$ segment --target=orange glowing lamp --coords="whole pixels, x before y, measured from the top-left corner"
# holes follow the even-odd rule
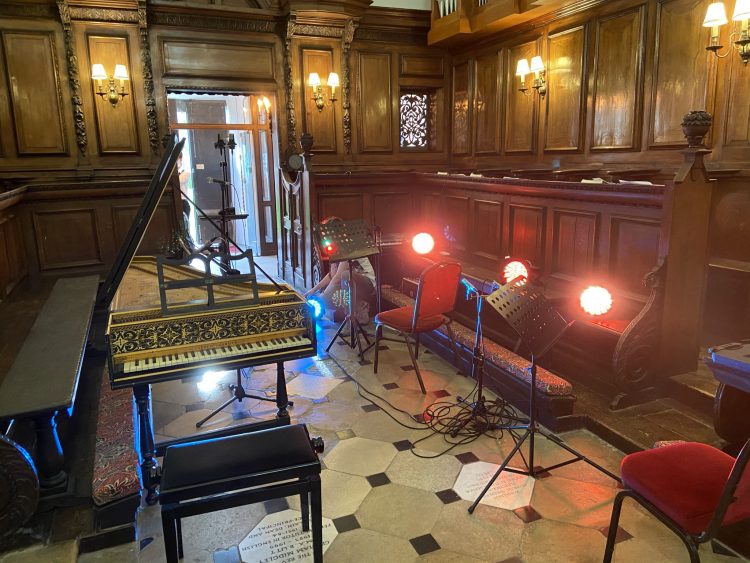
[[[599,286],[589,286],[580,294],[580,304],[583,310],[588,314],[594,316],[599,316],[608,312],[611,308],[613,304],[613,299],[611,294],[606,288]]]
[[[523,284],[528,279],[529,273],[527,265],[523,262],[518,260],[513,260],[506,263],[503,270],[503,276],[506,284],[520,277],[521,278],[520,283]]]
[[[427,254],[432,251],[435,245],[433,237],[427,233],[423,232],[416,234],[412,240],[412,247],[414,251],[418,254],[422,255]]]

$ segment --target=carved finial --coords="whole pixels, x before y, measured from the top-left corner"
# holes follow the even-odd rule
[[[689,147],[703,147],[703,139],[708,132],[712,123],[712,117],[707,111],[698,110],[696,111],[691,111],[684,116],[681,124],[684,133],[688,142]]]
[[[304,154],[307,158],[312,155],[310,154],[313,144],[313,136],[309,133],[303,133],[300,139],[300,143]]]

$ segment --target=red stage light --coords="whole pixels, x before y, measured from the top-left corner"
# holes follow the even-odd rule
[[[580,304],[583,310],[590,315],[595,316],[603,315],[611,309],[613,302],[612,295],[606,288],[599,286],[589,286],[580,294]]]
[[[412,242],[412,246],[415,252],[422,255],[427,254],[433,250],[434,246],[434,240],[432,236],[427,233],[423,232],[414,236]]]
[[[323,244],[324,249],[327,254],[332,254],[334,250],[334,247],[332,243],[324,239]]]
[[[523,278],[523,284],[528,279],[529,273],[526,263],[518,260],[513,260],[506,263],[503,270],[503,276],[506,284],[519,277]]]

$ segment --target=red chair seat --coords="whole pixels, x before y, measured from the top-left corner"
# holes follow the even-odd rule
[[[374,321],[378,324],[382,324],[400,331],[408,333],[412,332],[412,326],[414,314],[414,308],[410,306],[406,306],[377,314]],[[417,321],[416,332],[425,332],[434,330],[440,327],[444,321],[443,315],[433,315],[426,317],[420,317]]]
[[[717,449],[701,443],[679,443],[670,446],[628,454],[622,461],[621,472],[623,483],[650,502],[672,519],[684,530],[694,535],[706,530],[715,510],[735,461],[732,457]],[[750,495],[737,494],[738,500],[730,505],[723,520],[724,525],[734,523],[750,516]]]

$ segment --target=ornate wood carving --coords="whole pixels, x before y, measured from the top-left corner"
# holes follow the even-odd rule
[[[154,93],[153,69],[151,59],[150,45],[148,39],[148,28],[146,6],[146,0],[139,0],[138,7],[138,19],[140,39],[142,70],[144,85],[146,111],[149,142],[151,148],[152,154],[159,154],[159,131]]]
[[[75,130],[76,134],[76,143],[82,156],[86,154],[88,141],[84,116],[77,56],[75,51],[73,35],[71,25],[71,15],[67,0],[57,0],[58,9],[63,28],[65,48],[68,67],[68,75],[71,93],[71,97]]]
[[[139,13],[129,10],[124,10],[100,8],[69,7],[70,17],[75,20],[97,21],[123,23],[139,23]]]
[[[355,19],[350,18],[346,21],[342,36],[342,99],[343,121],[343,138],[346,154],[351,154],[351,125],[350,102],[350,60],[349,53],[350,49],[358,23]]]
[[[650,386],[654,373],[657,352],[659,348],[659,339],[664,292],[664,286],[666,270],[666,258],[662,258],[659,262],[643,279],[643,284],[650,289],[650,295],[645,305],[627,327],[618,340],[613,357],[613,367],[618,387],[624,391],[630,391]]]
[[[29,455],[18,444],[0,434],[0,492],[0,533],[0,537],[15,530],[26,522],[33,514],[36,508],[39,496],[39,483],[35,467]]]
[[[52,6],[39,4],[15,4],[2,2],[4,3],[0,3],[0,16],[11,18],[16,17],[43,18],[55,18],[57,14]]]
[[[286,100],[287,120],[287,156],[295,153],[297,144],[296,135],[296,120],[294,98],[294,81],[292,65],[292,53],[291,42],[296,30],[296,15],[290,14],[287,19],[284,37],[284,59]]]
[[[197,28],[224,31],[259,33],[277,33],[277,24],[271,20],[253,20],[237,18],[229,18],[212,16],[188,14],[149,12],[149,24],[158,25],[189,28]]]

